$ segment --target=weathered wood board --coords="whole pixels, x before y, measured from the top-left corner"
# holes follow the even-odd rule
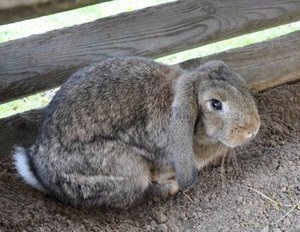
[[[300,30],[292,33],[267,41],[231,50],[201,58],[191,60],[181,63],[181,67],[185,69],[191,69],[209,60],[222,60],[231,66],[236,71],[245,78],[247,82],[253,91],[257,92],[280,85],[286,83],[300,80]]]
[[[294,0],[285,1],[279,0],[229,0],[225,1],[221,0],[204,1],[184,0],[147,8],[135,12],[125,13],[112,17],[100,19],[93,22],[26,38],[0,44],[0,102],[5,102],[23,96],[58,86],[72,73],[79,68],[102,57],[120,55],[140,55],[154,58],[224,39],[290,22],[300,20],[300,0]]]
[[[288,35],[280,37],[276,39],[265,42],[231,50],[203,58],[195,59],[184,62],[179,65],[186,69],[191,69],[196,67],[207,60],[216,59],[223,60],[226,62],[244,77],[255,92],[264,90],[287,82],[300,80],[300,39],[300,32],[295,32]],[[1,120],[0,121],[0,148],[1,154],[8,154],[14,144],[26,146],[32,144],[35,138],[42,116],[43,109],[38,109],[15,115]]]
[[[45,15],[51,14],[74,9],[81,7],[87,6],[111,0],[0,0],[0,24],[6,24],[23,20]]]

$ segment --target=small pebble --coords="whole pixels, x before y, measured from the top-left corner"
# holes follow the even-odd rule
[[[146,225],[146,231],[152,231],[152,226],[150,225]]]
[[[269,226],[268,225],[264,227],[261,231],[262,232],[269,232]]]
[[[287,192],[287,187],[282,187],[281,189],[281,193],[282,191],[283,193]]]
[[[157,212],[155,216],[155,218],[160,224],[165,223],[168,219],[168,217],[164,214],[161,212]]]
[[[246,210],[245,209],[244,214],[248,216],[250,214],[250,210]]]
[[[243,201],[243,197],[241,196],[240,195],[237,199],[238,202],[242,202]]]
[[[199,217],[197,212],[194,212],[192,215],[193,218],[198,219]]]
[[[157,224],[156,223],[153,219],[150,224],[153,228],[155,228]]]
[[[157,231],[162,232],[168,232],[168,228],[165,224],[161,224],[157,227]]]
[[[182,219],[180,220],[187,221],[188,219],[185,213],[182,213],[180,217]]]

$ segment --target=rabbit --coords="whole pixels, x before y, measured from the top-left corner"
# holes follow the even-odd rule
[[[44,192],[67,204],[78,206],[98,206],[118,208],[127,208],[144,198],[145,194],[149,193],[160,199],[166,199],[180,191],[187,191],[196,183],[198,171],[214,159],[227,153],[228,149],[248,143],[258,132],[260,125],[260,118],[252,95],[244,79],[234,72],[223,61],[210,61],[193,70],[184,70],[178,65],[165,65],[146,58],[138,57],[114,57],[101,60],[77,71],[63,84],[46,109],[36,142],[29,148],[16,147],[13,156],[17,171],[24,181],[35,188]]]

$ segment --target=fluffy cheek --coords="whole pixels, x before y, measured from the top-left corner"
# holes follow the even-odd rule
[[[221,137],[222,137],[223,132],[222,131],[223,127],[223,123],[221,118],[211,113],[207,113],[209,114],[204,115],[204,125],[206,132],[206,134],[210,137],[212,137],[218,139]]]
[[[248,140],[244,140],[239,134],[236,134],[232,133],[232,134],[223,140],[223,143],[227,145],[225,146],[231,147],[235,147],[240,146],[246,143],[247,141]]]

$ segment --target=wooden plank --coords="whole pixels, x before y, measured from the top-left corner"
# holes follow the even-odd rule
[[[47,0],[12,0],[8,1],[2,0],[0,2],[0,9],[8,10],[14,8],[20,7],[21,6],[25,6],[39,4],[45,2],[50,2]]]
[[[300,80],[300,30],[287,35],[276,38],[272,40],[243,47],[226,51],[221,53],[215,54],[202,58],[198,58],[181,63],[181,67],[185,69],[192,69],[209,60],[222,60],[232,67],[237,72],[245,78],[248,84],[254,92],[257,92],[283,84],[295,81]]]
[[[292,81],[300,80],[300,32],[295,32],[288,35],[269,41],[228,51],[203,58],[190,60],[179,64],[185,69],[192,69],[198,66],[205,61],[213,59],[223,60],[226,62],[244,77],[255,92],[259,91]],[[32,144],[36,138],[37,129],[42,117],[43,109],[38,109],[15,115],[4,119],[0,119],[0,150],[2,154],[8,154],[14,144],[18,144],[26,146]]]
[[[6,24],[19,21],[36,17],[60,12],[78,8],[108,1],[112,0],[0,0],[0,24]]]
[[[118,16],[101,19],[90,23],[72,27],[72,28],[54,31],[44,34],[0,44],[0,103],[23,96],[58,86],[73,72],[82,66],[106,56],[125,55],[137,55],[155,58],[216,41],[289,22],[300,20],[300,0],[294,0],[283,1],[279,0],[226,0],[199,1],[185,0],[152,7],[134,12],[121,14]]]
[[[40,109],[37,109],[14,115],[8,118],[0,119],[0,129],[2,130],[0,134],[0,147],[1,155],[10,153],[14,146],[29,146],[35,141],[38,130],[40,124],[42,119],[44,108]]]

